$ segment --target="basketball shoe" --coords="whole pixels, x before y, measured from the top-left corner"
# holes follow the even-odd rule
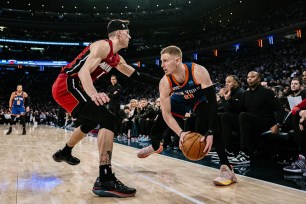
[[[7,133],[6,134],[6,135],[10,135],[12,132],[12,127],[10,127]]]
[[[63,151],[59,150],[57,152],[53,154],[53,159],[57,162],[62,162],[62,161],[66,162],[71,165],[76,165],[80,163],[80,160],[77,158],[71,155],[71,154],[67,156],[62,154],[62,152]]]
[[[231,184],[237,182],[237,179],[232,169],[231,171],[230,168],[226,165],[221,165],[220,170],[220,176],[214,179],[213,182],[216,185],[222,186],[226,186]]]
[[[100,179],[98,176],[95,182],[92,190],[94,194],[95,194],[102,197],[118,197],[122,198],[127,197],[131,197],[135,195],[136,193],[136,189],[126,186],[116,178],[114,174],[113,173],[108,181],[100,181]]]
[[[26,129],[24,127],[23,130],[22,135],[26,135]]]
[[[162,152],[163,150],[163,145],[164,144],[160,143],[160,146],[155,152],[152,145],[150,145],[141,149],[137,154],[138,158],[145,158],[154,153],[157,153],[158,154]]]

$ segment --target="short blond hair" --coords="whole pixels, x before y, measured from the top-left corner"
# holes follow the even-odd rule
[[[169,46],[163,49],[162,50],[160,54],[162,55],[163,54],[167,54],[177,56],[181,58],[182,58],[182,52],[180,48],[176,46],[172,45],[170,46]]]

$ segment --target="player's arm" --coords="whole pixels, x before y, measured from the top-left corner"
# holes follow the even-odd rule
[[[9,100],[9,110],[11,111],[13,103],[14,95],[15,97],[15,92],[12,92],[12,93]]]
[[[29,109],[30,103],[30,98],[26,92],[23,92],[24,103],[25,109],[26,107],[26,112],[28,112],[30,108]]]
[[[138,81],[143,83],[152,84],[158,86],[160,80],[157,78],[151,76],[147,74],[136,71],[133,67],[127,64],[123,57],[119,55],[120,59],[120,61],[118,65],[117,66],[117,70],[119,71],[130,78],[130,79]]]
[[[110,100],[109,99],[105,93],[98,93],[93,84],[92,79],[90,74],[92,73],[102,60],[106,58],[108,53],[110,52],[110,48],[108,42],[104,41],[105,40],[101,40],[91,44],[90,48],[90,52],[84,64],[80,70],[78,74],[80,80],[84,89],[88,96],[92,97],[91,98],[98,106],[108,102]]]
[[[209,108],[209,131],[211,131],[212,132],[215,128],[216,121],[217,115],[217,105],[215,88],[211,80],[210,76],[208,72],[204,67],[197,64],[195,64],[194,75],[196,80],[199,85],[200,83],[203,93],[207,100]]]
[[[213,140],[212,137],[216,128],[217,112],[217,107],[216,94],[215,89],[208,72],[204,67],[197,64],[195,64],[194,75],[196,80],[201,86],[203,93],[207,100],[208,104],[209,113],[208,115],[209,123],[208,127],[209,129],[205,135],[207,144],[203,152],[207,155],[210,150],[212,145]],[[204,140],[203,138],[202,141]]]
[[[165,76],[161,79],[159,87],[160,97],[160,101],[162,113],[164,119],[167,125],[179,136],[182,131],[181,127],[179,125],[172,115],[171,112],[171,103],[170,99],[171,89],[169,83],[166,78]]]

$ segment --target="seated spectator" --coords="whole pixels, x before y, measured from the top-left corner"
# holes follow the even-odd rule
[[[283,171],[294,173],[303,173],[303,176],[306,176],[306,162],[305,158],[306,154],[306,134],[305,130],[306,126],[306,99],[304,99],[304,100],[292,109],[293,120],[294,134],[297,140],[297,144],[299,145],[299,152],[298,159],[295,161],[289,166],[284,167]]]
[[[235,117],[228,121],[228,126],[231,127],[232,125],[239,126],[240,138],[240,151],[238,155],[229,162],[235,164],[246,164],[250,163],[250,155],[253,151],[256,143],[257,137],[262,133],[270,129],[272,133],[278,133],[279,129],[278,128],[279,124],[282,122],[282,118],[278,117],[276,121],[275,112],[279,113],[281,109],[279,102],[274,92],[261,86],[261,76],[258,72],[252,71],[248,73],[247,80],[249,87],[250,88],[246,91],[241,99],[241,109],[242,111],[239,115],[239,117]],[[226,137],[231,137],[232,132],[227,132],[223,131],[223,136],[227,142],[230,139]],[[226,122],[224,118],[222,119]]]
[[[145,98],[143,98],[140,100],[139,113],[135,116],[138,121],[139,127],[139,131],[140,135],[148,140],[149,138],[150,131],[153,125],[155,117],[156,117],[156,113],[154,109],[151,105],[148,104],[148,100]]]
[[[234,75],[230,75],[226,77],[225,84],[224,88],[220,89],[219,93],[220,97],[220,104],[225,112],[218,114],[218,121],[220,128],[220,134],[222,134],[222,144],[224,143],[225,148],[226,148],[225,152],[227,157],[223,157],[224,162],[228,162],[227,159],[233,159],[234,155],[234,148],[233,141],[232,137],[227,135],[233,131],[239,132],[239,126],[237,122],[238,115],[241,111],[240,102],[243,95],[244,91],[241,87],[241,83],[238,77]],[[220,158],[218,151],[218,158]]]

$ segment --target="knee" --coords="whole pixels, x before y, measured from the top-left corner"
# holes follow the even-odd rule
[[[100,129],[104,129],[102,128],[109,130],[113,132],[115,131],[115,121],[113,120],[111,121],[106,121],[102,123],[100,123]]]
[[[81,124],[80,129],[83,133],[87,134],[88,133],[92,130],[96,128],[97,124],[93,123],[88,123],[84,124],[85,123]]]

